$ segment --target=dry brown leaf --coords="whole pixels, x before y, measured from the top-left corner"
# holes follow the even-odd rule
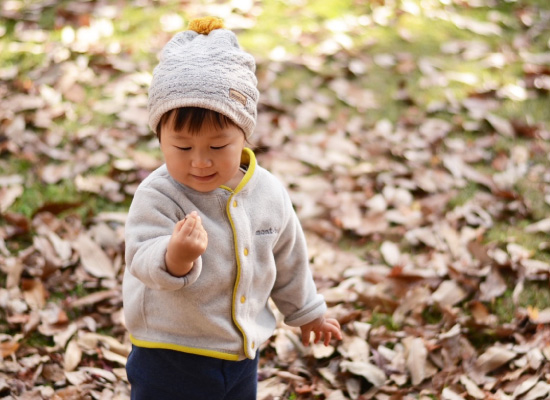
[[[423,310],[430,300],[431,293],[429,289],[423,286],[418,286],[408,291],[405,296],[399,305],[395,310],[392,317],[397,324],[401,324],[405,318],[411,311],[419,313]]]
[[[279,396],[283,396],[288,386],[288,384],[281,382],[280,378],[276,376],[269,378],[258,382],[257,399],[260,400],[270,400]]]
[[[105,348],[122,356],[127,357],[131,350],[131,346],[129,343],[123,344],[113,337],[92,332],[80,332],[78,339],[78,343],[82,348],[91,350],[95,349],[100,342]]]
[[[500,135],[507,137],[514,137],[514,129],[511,122],[492,113],[488,113],[486,117],[487,120]]]
[[[78,308],[80,307],[92,305],[110,298],[117,297],[121,295],[120,291],[117,289],[110,290],[102,291],[92,293],[88,295],[81,297],[69,303],[72,308]]]
[[[412,384],[416,386],[428,377],[427,369],[426,366],[428,353],[423,340],[419,338],[407,337],[402,341],[406,348],[406,363],[407,369],[411,377]]]
[[[539,380],[539,376],[532,376],[525,380],[514,389],[512,396],[513,398],[517,398],[517,397],[522,395],[529,391],[536,385]]]
[[[298,358],[298,346],[302,346],[300,338],[293,332],[288,329],[278,329],[275,335],[274,346],[276,350],[278,358],[284,363],[291,363]]]
[[[499,272],[498,268],[492,268],[491,272],[485,281],[480,284],[480,301],[491,301],[495,298],[500,296],[506,291],[507,287],[506,283]]]
[[[451,280],[446,280],[441,283],[436,291],[431,296],[433,300],[443,306],[452,306],[460,302],[466,298],[467,292],[458,285],[455,281]]]
[[[451,389],[447,387],[443,389],[441,397],[442,395],[442,400],[463,400],[466,399],[462,396],[458,394]]]
[[[19,342],[9,340],[4,342],[0,342],[0,354],[2,358],[6,358],[11,356],[16,353],[20,346]]]
[[[101,278],[115,278],[115,273],[114,268],[111,260],[105,253],[98,244],[95,243],[88,235],[81,233],[73,243],[73,246],[79,254],[82,265],[87,272],[96,277]]]
[[[81,361],[82,357],[82,351],[79,346],[76,340],[74,339],[69,341],[65,350],[64,357],[64,370],[68,372],[74,371]]]
[[[536,383],[536,385],[531,389],[530,389],[528,393],[522,397],[522,400],[531,400],[548,398],[550,394],[550,384],[546,382],[542,381],[540,381]]]
[[[493,371],[503,365],[515,358],[517,355],[517,353],[509,350],[502,346],[496,345],[491,347],[478,357],[475,364],[478,371],[482,374],[486,374]]]
[[[381,244],[380,251],[385,262],[390,266],[394,266],[400,263],[401,257],[401,253],[398,246],[392,242],[386,241]]]
[[[6,187],[0,187],[0,213],[3,213],[9,209],[13,204],[23,193],[23,186],[19,185],[14,186]]]
[[[368,362],[354,361],[349,361],[345,360],[340,363],[340,368],[345,371],[348,371],[353,374],[364,377],[368,381],[377,387],[383,386],[387,378],[383,370],[372,364]]]
[[[480,325],[485,325],[492,326],[498,323],[498,318],[494,315],[490,313],[488,308],[482,303],[478,301],[472,301],[470,304],[470,309],[473,317],[476,323]]]
[[[103,358],[112,362],[115,362],[123,366],[125,366],[127,361],[127,357],[121,356],[121,355],[106,349],[102,349],[101,352]]]
[[[336,391],[332,391],[326,398],[326,400],[346,400],[348,399],[341,390],[334,390]]]
[[[34,279],[33,280],[27,279],[23,279],[22,282],[23,296],[26,302],[32,310],[39,310],[43,308],[46,304],[46,298],[48,294],[43,284],[40,280]]]
[[[342,343],[338,349],[342,356],[353,361],[362,362],[368,362],[370,357],[370,347],[366,340],[360,338],[356,336],[344,336]]]
[[[116,382],[117,378],[115,374],[110,371],[101,368],[91,367],[80,367],[77,372],[83,372],[87,376],[87,380],[103,379],[109,382]]]
[[[550,218],[546,218],[536,222],[525,227],[525,232],[529,233],[542,232],[550,232]]]
[[[486,397],[486,393],[479,388],[475,382],[474,382],[469,378],[465,375],[460,376],[460,382],[463,384],[467,391],[469,396],[470,396],[477,399],[485,399]]]
[[[536,324],[546,324],[550,323],[550,308],[542,309],[544,310],[539,310],[530,306],[528,308],[528,314],[531,321]]]

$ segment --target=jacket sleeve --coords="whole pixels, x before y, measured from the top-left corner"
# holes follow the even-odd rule
[[[126,267],[129,272],[150,288],[158,290],[176,290],[195,282],[200,274],[202,267],[202,261],[200,257],[196,260],[193,267],[189,273],[182,277],[172,276],[167,270],[165,262],[165,253],[175,225],[184,216],[184,212],[177,205],[174,200],[154,189],[145,187],[137,190],[131,205],[125,227],[125,242],[126,246],[125,253]]]
[[[301,326],[325,314],[326,310],[326,304],[322,295],[318,294],[309,265],[306,242],[301,225],[287,193],[284,189],[284,206],[285,213],[279,237],[274,247],[274,255],[277,268],[277,275],[271,297],[280,311],[285,317],[284,322],[291,326]]]

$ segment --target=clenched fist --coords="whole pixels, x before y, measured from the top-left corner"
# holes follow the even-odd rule
[[[208,242],[208,238],[207,233],[203,227],[200,216],[195,210],[178,222],[174,228],[167,250],[165,257],[166,266],[169,273],[178,277],[186,275],[192,269],[194,261],[205,252]]]

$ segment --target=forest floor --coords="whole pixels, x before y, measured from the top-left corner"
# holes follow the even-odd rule
[[[11,0],[0,3],[0,392],[1,399],[129,399],[129,390],[124,367],[130,346],[122,315],[121,278],[124,267],[124,220],[136,186],[162,162],[157,140],[147,127],[147,90],[159,51],[175,32],[185,29],[190,18],[216,14],[238,35],[242,47],[255,56],[261,95],[257,128],[252,140],[260,164],[284,181],[305,230],[314,277],[329,306],[329,315],[341,321],[343,341],[303,348],[296,330],[281,323],[271,339],[261,347],[259,399],[446,399],[545,399],[550,397],[550,15],[550,4],[545,0],[355,0],[111,1]]]

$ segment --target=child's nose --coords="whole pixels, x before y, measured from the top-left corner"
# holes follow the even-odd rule
[[[206,152],[198,151],[193,155],[192,162],[192,167],[199,168],[206,168],[211,166],[212,162],[209,156]]]

